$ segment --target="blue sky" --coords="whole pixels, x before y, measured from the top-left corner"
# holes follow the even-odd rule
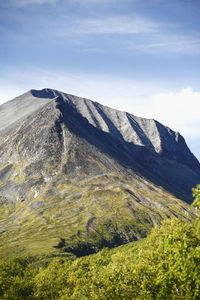
[[[180,132],[185,138],[193,153],[200,159],[200,88],[199,84],[200,74],[200,1],[195,0],[66,0],[0,0],[0,104],[32,88],[38,88],[49,87],[80,96],[86,97],[112,107],[128,111],[136,115],[156,119],[175,130]]]

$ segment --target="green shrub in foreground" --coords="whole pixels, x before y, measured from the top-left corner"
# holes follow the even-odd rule
[[[111,250],[106,248],[96,254],[74,260],[69,259],[66,261],[60,258],[53,258],[47,267],[43,266],[35,267],[33,263],[25,259],[15,259],[10,262],[2,262],[0,265],[0,299],[103,299],[101,300],[112,299],[199,299],[200,289],[200,239],[196,230],[195,223],[191,223],[173,219],[167,221],[160,227],[153,228],[152,232],[146,239],[116,248]]]
[[[166,222],[161,228],[155,228],[150,236],[136,247],[133,244],[126,247],[120,247],[115,253],[111,254],[109,262],[103,266],[97,264],[99,258],[106,257],[106,253],[100,253],[92,257],[88,257],[88,261],[80,260],[75,261],[71,266],[69,270],[69,277],[66,279],[67,283],[61,294],[63,294],[63,299],[68,299],[71,292],[71,299],[170,299],[199,299],[200,289],[200,241],[191,224],[175,220],[171,220]],[[68,283],[70,280],[71,286]]]

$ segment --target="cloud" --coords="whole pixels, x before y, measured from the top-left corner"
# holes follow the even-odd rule
[[[4,7],[13,6],[18,7],[22,7],[34,4],[39,5],[46,4],[44,3],[49,4],[53,4],[58,2],[60,0],[7,0],[6,3],[0,3],[0,7],[2,5]]]
[[[128,2],[131,0],[66,0],[68,1],[64,0],[7,0],[3,3],[4,2],[0,2],[0,6],[6,7],[11,5],[17,7],[21,7],[36,4],[36,5],[49,4],[54,4],[59,3],[61,6],[66,1],[67,6],[71,6],[75,5],[86,6],[90,5],[90,6],[99,4],[102,5],[119,4],[119,2],[124,3],[124,2]],[[133,0],[131,1],[136,1],[134,0]]]
[[[93,18],[89,17],[85,18],[80,16],[71,18],[63,16],[62,21],[58,21],[56,28],[58,28],[55,33],[58,37],[71,36],[72,40],[78,35],[82,36],[97,35],[101,37],[108,35],[116,35],[120,36],[118,40],[119,47],[125,49],[128,51],[134,51],[152,54],[164,54],[168,53],[175,54],[200,54],[200,37],[195,33],[182,33],[181,29],[179,32],[174,24],[164,24],[136,15],[117,15],[105,17],[97,17]],[[83,49],[85,46],[85,42],[83,39]],[[124,35],[126,39],[122,39]]]
[[[152,21],[150,21],[146,19],[134,16],[133,17],[120,15],[121,16],[108,17],[91,19],[93,18],[84,19],[80,19],[75,22],[75,24],[76,32],[80,34],[130,34],[147,33],[151,33],[156,31],[159,26],[160,25]]]
[[[72,4],[76,3],[75,4],[77,3],[82,5],[95,4],[109,4],[114,2],[118,2],[116,1],[121,2],[125,0],[70,0],[68,1]]]
[[[26,40],[30,39],[30,43],[35,38],[54,39],[54,43],[63,43],[73,44],[75,40],[79,42],[83,50],[90,48],[90,51],[94,50],[96,52],[104,50],[108,42],[104,40],[96,46],[97,40],[95,40],[95,36],[102,38],[109,35],[109,41],[113,41],[114,35],[118,35],[114,42],[115,46],[112,51],[119,48],[131,52],[136,52],[152,54],[200,54],[200,41],[199,34],[194,30],[190,32],[182,27],[185,24],[178,24],[159,22],[152,16],[149,18],[139,14],[137,10],[121,14],[113,10],[108,9],[107,5],[114,6],[114,2],[123,3],[122,7],[130,7],[130,0],[124,0],[125,4],[122,0],[70,0],[66,1],[62,0],[9,0],[5,1],[0,1],[0,5],[27,6],[32,4],[39,5],[47,4],[42,8],[32,17],[27,12],[27,15],[19,11],[11,18],[9,11],[7,19],[12,18],[9,21],[17,24],[21,31],[17,35]],[[12,37],[17,34],[17,31],[12,31],[2,36]],[[91,46],[85,41],[88,35],[90,39]],[[48,10],[47,5],[52,5],[57,4],[53,8]],[[28,34],[24,33],[28,27],[29,31]],[[86,9],[82,7],[78,5],[87,6]],[[81,35],[81,39],[76,38]]]
[[[148,44],[147,47],[147,51],[151,51],[157,53],[155,52],[165,51],[173,53],[182,53],[195,54],[199,54],[200,52],[200,39],[194,36],[191,36],[179,34],[167,34],[163,33],[163,34],[154,35],[153,37],[154,41],[153,42]]]
[[[200,138],[200,120],[199,116],[200,106],[200,92],[195,91],[190,87],[181,89],[179,92],[173,92],[157,93],[152,95],[147,105],[141,105],[141,107],[138,106],[137,109],[139,113],[143,111],[145,116],[149,118],[153,118],[170,127],[174,130],[179,131],[185,136],[189,138]]]
[[[194,91],[191,86],[186,88],[184,88],[177,92],[168,92],[155,94],[151,96],[148,105],[144,105],[144,107],[138,107],[138,112],[145,112],[145,117],[150,117],[156,119],[162,123],[166,125],[175,131],[179,131],[183,135],[191,150],[196,156],[200,160],[200,121],[199,113],[200,111],[200,92]]]

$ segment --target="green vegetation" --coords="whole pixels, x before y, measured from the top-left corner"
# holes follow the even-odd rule
[[[197,187],[192,189],[194,200],[192,204],[192,206],[198,211],[196,212],[200,212],[200,184],[199,184],[196,186]],[[197,217],[195,223],[196,221],[196,226],[198,234],[200,235],[200,217]]]
[[[62,253],[62,247],[57,257],[51,255],[47,256],[23,257],[13,258],[9,261],[2,261],[0,264],[0,299],[100,299],[104,300],[117,299],[199,299],[200,289],[200,240],[195,221],[191,222],[175,219],[171,219],[164,222],[160,227],[156,226],[147,238],[112,249],[105,248],[98,253],[90,255],[86,257],[77,258],[73,255],[69,253]]]
[[[193,203],[192,202],[192,206],[193,206],[200,209],[200,184],[199,184],[196,186],[197,187],[192,189],[193,195],[193,196],[195,199]]]
[[[24,191],[29,191],[27,196],[16,193],[16,201],[10,202],[5,198],[0,198],[0,232],[2,233],[0,237],[0,257],[7,259],[20,255],[30,256],[51,254],[56,256],[61,250],[53,247],[58,245],[60,239],[65,239],[65,245],[62,250],[69,251],[80,256],[97,252],[105,247],[115,247],[147,236],[153,227],[161,224],[164,219],[176,217],[185,220],[193,220],[196,216],[196,210],[192,208],[186,203],[176,198],[164,190],[154,186],[148,182],[141,181],[136,178],[132,179],[114,173],[91,176],[69,177],[63,173],[59,173],[53,177],[50,181],[45,184],[44,188],[40,192],[40,185],[44,183],[44,176],[36,174],[26,177],[24,185]],[[14,164],[10,170],[13,180],[12,184],[16,184],[16,179],[15,177],[19,175]],[[33,187],[26,188],[30,181]],[[26,173],[22,169],[21,174]]]

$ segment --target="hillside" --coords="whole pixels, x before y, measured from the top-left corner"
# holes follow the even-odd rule
[[[149,236],[145,239],[112,249],[105,248],[98,253],[86,257],[76,258],[71,255],[65,256],[61,253],[55,257],[49,256],[23,257],[19,257],[4,261],[0,261],[0,278],[3,283],[0,287],[0,295],[1,299],[10,299],[14,300],[23,299],[61,299],[65,300],[72,299],[79,299],[81,300],[92,299],[100,300],[121,299],[127,300],[132,299],[167,299],[199,299],[199,292],[200,280],[199,276],[200,268],[200,241],[198,232],[196,226],[198,222],[186,222],[172,219],[166,222],[160,227],[154,228]]]
[[[0,217],[1,241],[0,254],[6,257],[21,253],[27,254],[50,253],[57,253],[61,249],[79,256],[95,252],[105,246],[112,247],[145,237],[151,228],[166,218],[177,217],[184,219],[190,219],[195,216],[188,204],[192,201],[191,188],[200,182],[200,165],[198,161],[190,151],[181,135],[154,120],[137,117],[128,113],[109,108],[95,102],[49,89],[45,89],[40,91],[32,90],[8,102],[0,107]]]

